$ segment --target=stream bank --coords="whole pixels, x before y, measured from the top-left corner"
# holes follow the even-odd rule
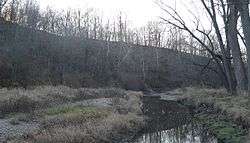
[[[41,143],[45,142],[58,143],[64,142],[71,143],[83,143],[87,142],[104,143],[156,143],[160,142],[175,143],[176,140],[182,143],[242,143],[248,129],[247,122],[239,122],[242,121],[247,121],[245,117],[249,117],[249,108],[248,110],[249,101],[247,97],[246,98],[241,96],[235,97],[226,96],[223,90],[201,89],[179,89],[169,92],[152,94],[148,97],[139,92],[126,91],[119,89],[73,89],[65,87],[38,87],[32,90],[1,90],[0,106],[6,108],[1,108],[2,113],[5,117],[0,121],[8,122],[8,128],[2,132],[0,129],[0,139],[10,142]],[[12,135],[7,132],[11,130],[16,131],[19,127],[26,131],[23,125],[30,127],[36,127],[32,133],[16,134]],[[31,106],[28,105],[50,105],[48,106]],[[239,113],[232,116],[228,113]],[[34,112],[28,112],[31,108]],[[35,126],[30,123],[37,123]],[[240,118],[232,118],[234,117],[242,117]],[[152,138],[155,142],[151,142]]]
[[[0,89],[0,114],[2,118],[0,118],[0,142],[7,143],[63,143],[109,143],[118,142],[125,138],[130,138],[140,130],[144,125],[144,119],[140,107],[140,97],[144,95],[140,92],[127,91],[115,88],[106,88],[92,89],[88,88],[74,89],[63,86],[51,87],[50,85],[45,87],[36,87],[33,89]]]
[[[250,101],[248,96],[243,95],[235,96],[229,96],[224,89],[214,89],[196,88],[192,88],[188,88],[178,89],[172,91],[159,94],[161,100],[169,100],[177,102],[182,105],[184,105],[190,109],[193,113],[194,117],[198,120],[204,123],[204,124],[213,135],[218,139],[218,143],[240,143],[249,142],[248,130],[249,128],[250,107],[249,105]]]

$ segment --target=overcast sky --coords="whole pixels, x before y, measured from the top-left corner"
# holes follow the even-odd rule
[[[127,18],[131,23],[131,25],[136,26],[140,26],[144,25],[148,21],[157,19],[160,15],[161,11],[159,7],[155,4],[154,0],[39,0],[42,8],[46,8],[48,5],[55,8],[60,9],[65,9],[69,8],[76,9],[94,8],[99,10],[99,11],[104,17],[108,17],[110,18],[114,17],[118,15],[120,11],[124,13],[126,13]]]
[[[157,0],[39,0],[42,8],[44,9],[48,6],[58,9],[69,9],[67,8],[76,9],[82,9],[93,8],[98,10],[98,14],[106,18],[111,19],[116,18],[120,11],[121,12],[126,15],[127,19],[129,22],[130,26],[135,27],[140,27],[146,25],[148,21],[152,21],[159,20],[159,16],[167,16],[156,3]],[[200,3],[196,0],[161,0],[168,5],[177,9],[184,19],[192,24],[192,15],[189,10],[192,10],[193,14],[202,19],[203,25],[205,25],[209,22],[206,18],[204,11],[202,12]]]
[[[189,27],[196,29],[196,24],[194,23],[195,18],[199,19],[199,24],[206,29],[211,29],[211,21],[208,17],[206,12],[205,12],[201,3],[199,0],[39,0],[42,10],[49,6],[56,9],[81,9],[85,10],[89,8],[93,8],[98,10],[98,15],[102,16],[107,19],[111,19],[117,18],[117,15],[121,12],[126,15],[130,27],[141,27],[147,25],[148,21],[152,21],[159,20],[160,16],[168,19],[167,14],[163,12],[163,11],[156,3],[156,1],[162,1],[169,6],[176,9],[181,16]],[[221,18],[217,22],[222,23]],[[219,24],[222,25],[224,24]]]

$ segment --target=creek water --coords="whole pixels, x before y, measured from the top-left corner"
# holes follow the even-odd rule
[[[143,131],[137,135],[131,143],[217,143],[217,139],[213,135],[209,133],[204,124],[201,123],[194,118],[191,111],[185,106],[179,104],[175,101],[165,101],[155,97],[143,97],[143,113],[150,118],[147,121],[147,125]]]

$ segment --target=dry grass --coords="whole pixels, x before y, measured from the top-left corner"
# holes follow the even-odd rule
[[[4,114],[16,112],[31,112],[35,107],[36,109],[37,102],[26,96],[15,96],[17,97],[12,97],[8,99],[3,99],[5,100],[0,101],[0,114]]]
[[[78,88],[76,95],[75,95],[76,100],[82,99],[86,99],[101,98],[111,98],[116,97],[123,98],[126,94],[125,90],[117,88],[106,88],[102,89],[102,88],[97,89],[85,88],[80,88],[79,90]]]
[[[226,139],[225,136],[229,136],[227,138],[229,142],[249,142],[250,137],[250,133],[246,140],[244,140],[245,136],[242,134],[245,130],[237,130],[240,128],[234,128],[234,123],[237,123],[237,125],[249,127],[250,123],[250,97],[246,95],[243,91],[236,96],[231,96],[231,95],[227,93],[225,89],[212,89],[206,88],[186,87],[188,88],[177,89],[173,91],[169,92],[169,94],[174,96],[178,100],[183,101],[183,103],[190,103],[195,106],[203,108],[203,107],[207,108],[212,107],[216,110],[213,111],[219,111],[217,116],[213,119],[213,115],[210,122],[209,117],[204,120],[206,120],[208,124],[212,124],[211,127],[213,131],[217,132],[218,138],[219,139]],[[225,127],[221,127],[220,123],[224,123],[224,119],[228,119],[232,121],[232,126],[231,123],[225,122],[225,123],[230,124]],[[223,115],[222,120],[217,123],[219,119],[215,120],[217,119],[219,115]],[[189,101],[187,102],[184,101]]]
[[[20,88],[8,90],[7,88],[0,89],[0,114],[6,114],[16,112],[29,112],[37,108],[43,108],[45,107],[59,105],[63,103],[77,101],[87,99],[99,98],[108,97],[124,97],[126,94],[125,90],[113,88],[99,89],[92,89],[88,88],[74,89],[64,86],[39,86],[29,90],[22,89]]]
[[[70,107],[66,106],[67,107],[55,108],[51,108],[46,111],[45,110],[44,118],[42,122],[43,127],[47,128],[53,128],[56,126],[68,126],[80,124],[84,124],[85,122],[103,119],[104,118],[108,116],[111,112],[109,109],[104,109],[93,107],[77,107],[79,106],[74,107]]]
[[[190,101],[198,107],[199,106],[203,104],[210,105],[217,109],[222,113],[229,119],[230,119],[239,124],[249,127],[250,123],[250,97],[246,94],[242,92],[242,93],[236,96],[231,96],[227,93],[225,89],[215,89],[201,88],[187,87],[189,88],[177,89],[169,93],[173,95],[178,98],[176,99],[182,100],[186,100]],[[249,136],[247,140],[245,140],[249,142],[248,139],[250,139],[250,133]]]
[[[143,125],[143,118],[139,117],[134,114],[121,115],[112,113],[108,117],[101,120],[95,121],[87,121],[83,123],[79,124],[74,124],[66,126],[62,126],[61,124],[58,126],[44,130],[38,134],[34,135],[29,140],[25,140],[28,142],[43,143],[63,143],[61,142],[70,143],[100,143],[111,142],[117,138],[122,136],[127,135],[132,132],[136,133]]]
[[[113,142],[114,140],[118,140],[125,137],[132,136],[139,130],[141,129],[144,124],[143,117],[138,114],[141,114],[140,105],[140,98],[143,94],[139,92],[124,91],[119,89],[88,89],[90,90],[84,89],[84,94],[79,95],[79,91],[83,94],[82,89],[80,90],[76,90],[75,95],[78,99],[83,99],[88,96],[95,97],[114,97],[110,99],[112,103],[112,107],[86,107],[78,105],[66,104],[63,106],[55,106],[40,110],[37,110],[37,114],[39,114],[40,121],[42,126],[40,131],[36,133],[28,135],[26,138],[13,140],[9,142],[52,143],[106,143]],[[90,92],[94,92],[94,94],[90,94]],[[125,111],[127,112],[121,112],[121,110]]]
[[[198,105],[199,104],[203,103],[207,104],[212,105],[216,108],[222,110],[222,112],[226,113],[235,120],[242,118],[248,122],[250,123],[250,97],[245,94],[241,94],[237,96],[231,96],[227,93],[225,89],[212,89],[188,87],[189,88],[179,89],[175,90],[170,93],[176,95],[181,99],[188,99],[194,101],[194,103]]]

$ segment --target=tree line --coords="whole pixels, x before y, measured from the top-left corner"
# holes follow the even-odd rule
[[[48,7],[42,10],[36,0],[0,0],[0,16],[2,21],[16,24],[38,30],[40,30],[62,36],[71,37],[76,37],[86,39],[93,39],[107,41],[114,41],[128,43],[150,47],[159,47],[172,49],[176,51],[184,52],[196,55],[205,56],[212,59],[205,65],[197,65],[208,69],[211,63],[216,63],[218,71],[226,89],[231,93],[235,94],[237,89],[244,90],[250,89],[250,85],[247,77],[250,77],[250,66],[245,65],[246,59],[250,58],[248,53],[246,57],[239,42],[242,41],[248,52],[250,43],[249,40],[249,15],[248,0],[198,0],[210,19],[212,28],[210,30],[204,29],[200,26],[201,19],[196,17],[191,21],[195,23],[195,29],[190,28],[186,23],[182,16],[173,8],[161,1],[157,4],[173,19],[163,18],[159,21],[151,21],[146,26],[133,28],[123,14],[119,13],[115,19],[106,19],[98,15],[98,11],[90,8],[84,10],[78,9],[58,10]],[[223,23],[222,29],[217,19],[222,19]],[[169,24],[167,27],[165,21]]]
[[[113,41],[124,42],[139,45],[154,47],[160,47],[172,49],[176,51],[184,52],[189,53],[196,55],[209,56],[208,52],[204,49],[200,43],[194,40],[194,38],[190,36],[185,34],[177,28],[173,27],[167,27],[160,21],[152,21],[148,22],[145,26],[133,28],[126,17],[124,13],[118,13],[115,19],[106,19],[99,15],[97,10],[91,8],[83,9],[85,10],[79,9],[58,10],[48,7],[45,9],[41,9],[38,2],[35,0],[0,0],[0,16],[2,20],[39,30],[41,30],[62,36],[66,36],[77,37],[88,39],[94,39],[108,41]],[[207,40],[203,37],[204,42]]]

